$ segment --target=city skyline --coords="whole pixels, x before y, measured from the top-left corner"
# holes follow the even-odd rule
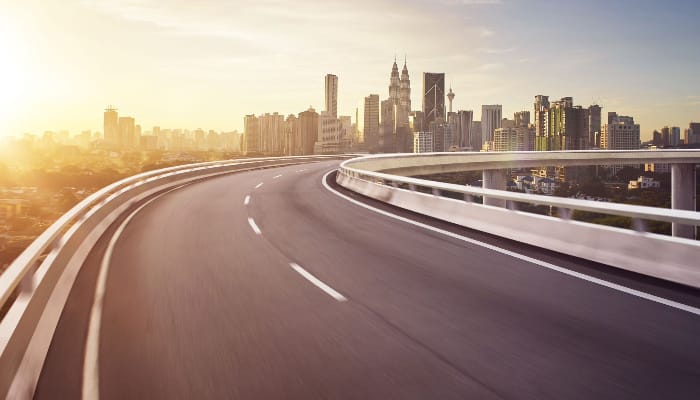
[[[338,95],[338,115],[354,115],[357,102],[371,93],[384,93],[387,73],[395,54],[400,63],[406,54],[413,77],[432,70],[446,73],[446,85],[455,91],[454,110],[474,110],[476,115],[484,104],[503,104],[503,116],[530,109],[533,96],[543,93],[555,98],[570,96],[580,105],[600,104],[604,113],[611,110],[636,117],[644,140],[650,139],[653,131],[664,126],[686,126],[700,117],[700,56],[688,51],[699,30],[691,21],[698,16],[700,7],[692,1],[674,1],[673,12],[650,1],[588,2],[585,10],[571,2],[548,8],[549,2],[467,0],[463,1],[362,2],[355,4],[300,1],[291,12],[281,1],[239,2],[234,7],[214,1],[193,9],[185,1],[162,5],[146,1],[107,1],[45,2],[38,13],[32,2],[5,7],[1,22],[0,50],[8,61],[2,66],[0,104],[0,134],[18,136],[25,132],[39,134],[46,130],[100,130],[102,122],[96,111],[114,103],[126,114],[136,116],[145,131],[156,125],[242,132],[244,115],[278,111],[281,115],[297,114],[310,106],[323,110],[324,82],[318,78],[332,72],[342,80]],[[345,34],[335,27],[341,21],[354,21],[357,31]],[[649,29],[657,18],[675,29]],[[421,103],[420,92],[412,91],[413,110]],[[416,25],[425,15],[440,15],[425,25]],[[263,19],[275,27],[264,31],[256,23]],[[544,20],[535,17],[545,9],[551,16]],[[388,11],[392,16],[387,24],[380,17]],[[289,30],[301,22],[305,29]],[[558,51],[556,60],[551,57],[552,48]]]

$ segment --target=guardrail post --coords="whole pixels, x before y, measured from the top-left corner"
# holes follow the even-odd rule
[[[672,188],[671,192],[672,202],[672,209],[695,211],[696,178],[695,175],[695,164],[671,164],[672,178]],[[696,227],[691,225],[687,225],[672,223],[672,235],[678,237],[695,239]]]
[[[499,169],[495,170],[484,170],[483,173],[482,186],[487,189],[502,190],[506,190],[507,186],[507,170],[503,169]],[[483,204],[486,205],[501,207],[506,207],[506,200],[494,198],[491,198],[484,196],[483,200]]]

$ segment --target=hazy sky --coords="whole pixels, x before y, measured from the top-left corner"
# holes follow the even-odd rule
[[[134,116],[146,132],[154,126],[225,130],[242,129],[244,114],[271,112],[297,113],[311,106],[323,109],[323,76],[329,72],[339,76],[339,113],[352,116],[359,99],[373,92],[388,98],[388,79],[395,53],[401,62],[406,53],[411,74],[413,109],[420,109],[421,72],[445,72],[456,94],[455,109],[473,109],[479,119],[481,104],[503,103],[505,117],[519,110],[530,110],[536,93],[554,97],[573,96],[575,103],[586,106],[596,101],[606,111],[634,116],[641,125],[643,139],[665,124],[686,127],[691,120],[700,121],[700,1],[694,0],[499,0],[286,0],[208,0],[190,1],[110,0],[0,0],[0,134],[40,133],[46,130],[102,130],[102,109],[108,104],[116,104],[121,114]]]

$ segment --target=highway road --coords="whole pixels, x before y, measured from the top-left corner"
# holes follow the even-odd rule
[[[63,313],[35,395],[39,399],[96,397],[103,399],[662,399],[699,399],[700,393],[700,294],[696,291],[522,245],[397,210],[341,191],[365,204],[436,228],[432,229],[375,212],[340,196],[324,185],[324,177],[339,161],[322,162],[231,174],[168,191],[133,209],[129,217],[116,222],[87,258]],[[547,268],[552,264],[572,273]]]

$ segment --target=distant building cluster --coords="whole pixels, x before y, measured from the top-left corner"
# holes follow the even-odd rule
[[[325,78],[325,108],[320,114],[312,107],[296,115],[291,114],[286,117],[276,112],[259,115],[245,115],[244,120],[244,132],[243,151],[249,154],[274,155],[303,155],[337,153],[351,150],[356,137],[355,128],[351,120],[351,116],[337,116],[338,86],[338,79],[336,75],[328,74]]]
[[[206,131],[201,129],[192,130],[184,129],[162,129],[158,126],[154,126],[151,131],[143,132],[141,126],[135,123],[135,118],[127,116],[119,116],[116,107],[108,106],[104,111],[104,139],[96,145],[107,149],[124,150],[135,150],[152,151],[156,150],[171,151],[218,151],[241,152],[243,135],[236,131],[230,132],[217,132],[213,130]]]
[[[587,107],[575,105],[572,96],[552,101],[545,95],[535,95],[532,111],[516,111],[511,119],[504,117],[502,104],[482,104],[479,120],[473,110],[460,110],[453,107],[457,95],[450,86],[446,91],[445,72],[422,72],[420,109],[413,109],[411,101],[411,82],[406,59],[401,70],[395,58],[390,71],[387,98],[373,92],[360,99],[352,115],[338,115],[339,77],[333,74],[325,75],[325,107],[319,113],[312,107],[297,114],[284,115],[276,112],[244,116],[244,133],[180,129],[166,129],[156,126],[145,132],[132,116],[120,116],[116,107],[108,106],[104,111],[104,135],[87,131],[70,138],[67,132],[46,132],[40,141],[127,151],[220,151],[258,155],[303,155],[354,152],[414,153],[460,151],[546,151],[600,149],[607,150],[630,150],[648,147],[700,146],[700,123],[690,122],[688,129],[667,126],[654,132],[651,142],[642,143],[640,127],[631,116],[623,116],[613,112],[607,112],[607,121],[603,118],[601,106],[594,104]],[[537,176],[563,179],[563,174],[550,168],[537,172]],[[647,166],[648,170],[658,170],[664,166]]]
[[[683,131],[683,137],[681,138],[681,127],[670,127],[666,126],[660,130],[654,130],[652,136],[652,145],[657,146],[664,146],[662,147],[685,145],[696,145],[700,144],[700,123],[696,122],[691,122],[688,128]]]
[[[277,113],[245,116],[242,151],[251,154],[290,155],[327,154],[356,151],[393,153],[399,152],[496,151],[543,151],[596,149],[625,150],[640,149],[640,125],[631,117],[608,112],[607,124],[603,119],[601,106],[594,104],[585,108],[575,104],[571,96],[550,102],[549,96],[536,95],[533,110],[515,112],[512,119],[504,118],[502,104],[481,105],[481,119],[476,119],[473,110],[454,110],[453,105],[456,94],[451,87],[446,90],[445,73],[426,72],[422,74],[421,107],[415,111],[411,106],[411,82],[406,60],[401,71],[395,59],[389,77],[388,96],[383,100],[379,94],[369,94],[360,100],[353,116],[338,116],[338,77],[329,73],[325,78],[325,109],[318,114],[311,106],[307,111],[285,117]],[[654,134],[654,143],[660,145],[700,143],[700,125],[692,122],[690,128],[685,131],[685,140],[681,140],[679,128],[666,128]],[[560,174],[548,174],[561,179]]]

